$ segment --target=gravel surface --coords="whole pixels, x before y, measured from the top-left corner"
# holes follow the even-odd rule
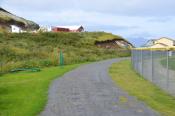
[[[108,69],[111,65],[111,64],[119,61],[124,59],[126,58],[120,58],[118,59],[114,59],[97,62],[90,64],[84,65],[68,73],[67,73],[62,77],[55,80],[50,87],[49,92],[49,99],[47,104],[44,110],[40,115],[43,116],[158,116],[158,113],[154,111],[144,104],[143,102],[139,101],[134,97],[130,96],[125,92],[115,85],[108,74]]]

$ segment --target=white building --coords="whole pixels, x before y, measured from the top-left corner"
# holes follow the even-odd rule
[[[47,27],[47,31],[50,32],[52,31],[52,27]]]
[[[52,28],[50,27],[41,26],[38,30],[38,31],[43,32],[51,32],[52,30]]]
[[[22,32],[22,29],[19,27],[15,25],[11,25],[11,32],[14,33],[18,33]]]
[[[175,47],[175,40],[173,39],[172,39],[165,37],[161,37],[163,38],[150,40],[142,47],[155,48],[160,48],[171,47]]]

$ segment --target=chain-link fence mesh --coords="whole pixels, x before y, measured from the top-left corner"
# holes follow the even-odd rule
[[[141,75],[146,79],[154,83],[161,88],[166,91],[173,95],[175,95],[175,51],[166,51],[158,50],[154,51],[150,50],[132,50],[132,64],[134,69]]]

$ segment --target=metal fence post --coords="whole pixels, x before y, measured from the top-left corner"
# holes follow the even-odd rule
[[[0,62],[0,75],[2,72],[2,62]]]
[[[137,49],[137,61],[136,59],[137,63],[137,71],[140,75],[139,69],[140,57],[139,59],[140,55],[140,53]]]
[[[3,67],[2,69],[3,65],[1,61],[0,63],[0,74],[4,73],[3,72]]]
[[[138,73],[138,61],[137,63],[138,57],[137,50],[135,50],[135,59],[134,57],[135,61],[134,60],[135,64],[135,69]]]
[[[131,64],[133,68],[133,50],[131,50]]]
[[[153,51],[151,49],[151,79],[153,83],[154,75],[154,71],[153,58]]]
[[[133,53],[133,57],[134,61],[133,59],[134,67],[135,71],[136,69],[136,61],[135,63],[136,59],[136,54],[137,56],[136,51],[136,50],[133,51],[134,55]]]
[[[134,55],[134,50],[132,50],[132,64],[135,70],[135,64],[134,59],[135,61],[134,57],[135,53]]]
[[[169,89],[169,50],[167,50],[167,59],[166,57],[167,61],[167,89]]]
[[[138,59],[139,55],[138,57],[138,52],[139,51],[135,50],[135,60],[136,72],[138,72]]]
[[[141,50],[141,74],[143,77],[143,50]]]
[[[137,61],[136,65],[137,63],[137,71],[139,74],[139,64],[140,60],[139,62],[140,58],[139,60],[140,54],[138,50],[137,51],[136,63]]]

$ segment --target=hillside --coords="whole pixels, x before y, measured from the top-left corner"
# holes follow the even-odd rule
[[[9,31],[10,29],[10,25],[15,25],[24,29],[25,30],[32,30],[40,28],[38,27],[40,26],[32,21],[27,20],[23,18],[17,16],[7,11],[0,7],[0,28],[4,30]]]
[[[0,53],[1,57],[0,62],[2,66],[1,70],[5,71],[19,67],[42,67],[49,66],[58,65],[59,59],[58,54],[58,50],[62,49],[64,54],[64,60],[65,64],[71,64],[83,62],[95,61],[104,59],[130,55],[130,51],[127,49],[117,49],[119,50],[109,49],[99,48],[93,43],[97,40],[104,40],[105,37],[109,37],[105,39],[110,39],[118,37],[109,33],[101,32],[86,32],[84,33],[45,33],[31,34],[27,33],[19,34],[14,34],[8,33],[4,34],[0,34]]]

